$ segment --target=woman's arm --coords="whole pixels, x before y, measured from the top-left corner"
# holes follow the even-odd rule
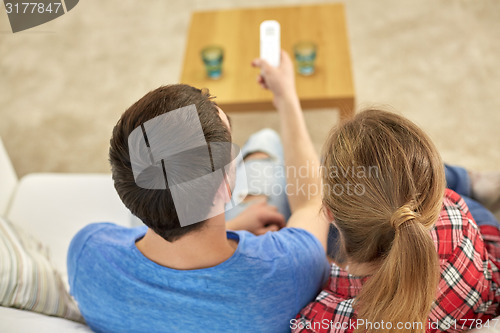
[[[259,84],[273,93],[274,97],[273,102],[279,112],[281,133],[284,149],[287,183],[286,189],[292,211],[292,215],[287,226],[305,229],[317,237],[325,249],[327,244],[328,222],[325,216],[321,212],[321,190],[320,163],[309,135],[295,87],[294,72],[292,61],[286,52],[282,51],[280,67],[275,68],[262,59],[257,59],[252,62],[253,66],[262,69],[258,80]]]

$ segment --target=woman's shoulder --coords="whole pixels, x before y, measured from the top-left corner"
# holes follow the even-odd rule
[[[485,316],[495,315],[495,308],[498,303],[495,294],[498,287],[492,277],[495,273],[486,247],[480,231],[461,196],[451,190],[447,189],[444,196],[443,205],[440,216],[431,232],[439,256],[441,271],[441,277],[438,296],[435,302],[430,318],[436,322],[444,323],[445,315],[456,320],[463,318],[478,318]],[[458,317],[450,315],[453,313],[462,313]]]
[[[441,260],[445,259],[461,250],[473,251],[474,249],[479,250],[483,245],[480,237],[479,230],[465,202],[461,196],[450,189],[446,189],[441,210],[440,215],[434,226],[431,230],[431,236],[435,242],[436,248]]]
[[[355,297],[339,293],[339,290],[327,288],[319,293],[314,302],[309,303],[291,322],[292,333],[330,332],[328,333],[345,332],[352,332],[356,326],[356,313],[353,306]],[[335,279],[331,278],[329,283]]]

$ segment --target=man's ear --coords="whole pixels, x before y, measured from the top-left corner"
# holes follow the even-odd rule
[[[224,182],[224,184],[228,193],[228,197],[225,203],[229,203],[231,201],[232,195],[231,189],[229,184],[226,182]]]
[[[231,202],[232,195],[230,185],[227,180],[227,179],[224,174],[223,180],[218,189],[214,199],[214,206],[216,200],[220,200],[219,201],[220,204],[222,200],[224,204]]]

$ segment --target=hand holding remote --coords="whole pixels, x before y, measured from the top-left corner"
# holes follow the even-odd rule
[[[263,88],[268,89],[274,94],[274,105],[279,109],[280,104],[285,101],[298,101],[298,99],[295,87],[295,76],[293,64],[289,56],[285,51],[281,51],[281,59],[279,67],[274,67],[265,60],[260,58],[252,60],[252,66],[260,68],[261,72],[257,79],[257,81]]]

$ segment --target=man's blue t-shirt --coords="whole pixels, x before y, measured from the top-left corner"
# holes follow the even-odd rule
[[[328,274],[329,266],[322,246],[314,236],[305,230],[286,227],[278,232],[269,232],[259,237],[244,231],[227,231],[227,237],[238,241],[238,246],[232,257],[220,264],[209,268],[193,270],[176,270],[159,265],[146,258],[137,248],[135,244],[147,231],[147,227],[127,228],[108,223],[97,223],[83,228],[72,240],[68,255],[68,271],[71,290],[88,325],[96,332],[191,332],[268,332],[277,333],[290,331],[290,320],[317,295]]]

